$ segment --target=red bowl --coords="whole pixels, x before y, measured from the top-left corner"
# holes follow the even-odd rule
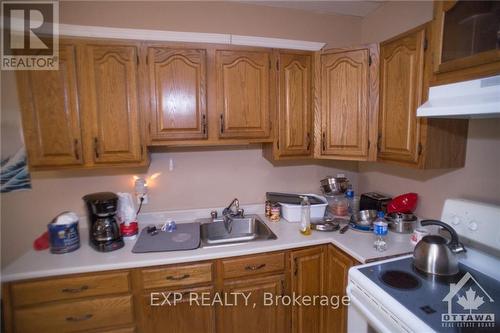
[[[407,193],[396,197],[388,203],[387,208],[387,213],[413,213],[416,208],[418,200],[418,193]]]

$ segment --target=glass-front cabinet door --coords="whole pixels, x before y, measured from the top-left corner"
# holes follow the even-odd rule
[[[438,73],[449,72],[492,63],[500,61],[500,1],[436,1],[435,6],[435,17],[434,36],[435,48],[434,71]]]

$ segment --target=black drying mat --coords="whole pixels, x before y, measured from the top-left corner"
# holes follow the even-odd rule
[[[134,253],[161,252],[168,251],[189,250],[198,248],[200,243],[200,223],[180,223],[176,225],[176,230],[172,232],[166,232],[160,231],[154,235],[148,233],[147,228],[143,228],[136,243],[131,251]]]

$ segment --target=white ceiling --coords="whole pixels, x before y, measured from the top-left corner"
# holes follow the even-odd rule
[[[380,6],[381,6],[384,1],[360,1],[356,0],[346,1],[337,1],[333,0],[327,1],[262,1],[259,0],[255,1],[239,1],[244,3],[256,5],[276,7],[287,8],[307,11],[324,14],[334,14],[349,15],[363,17],[369,14]]]

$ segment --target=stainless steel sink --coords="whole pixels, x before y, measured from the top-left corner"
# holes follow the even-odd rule
[[[202,247],[214,246],[228,244],[248,242],[260,240],[268,240],[277,239],[277,236],[272,232],[268,226],[255,215],[249,215],[242,218],[233,218],[231,225],[231,232],[228,232],[222,219],[214,219],[216,220],[208,219],[202,221],[200,233]]]

